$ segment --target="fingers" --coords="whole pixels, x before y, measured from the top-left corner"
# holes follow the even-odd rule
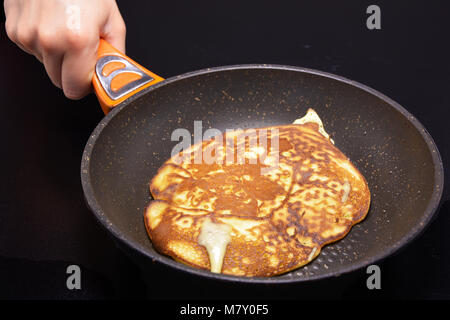
[[[61,89],[62,89],[61,67],[62,65],[63,57],[63,53],[57,51],[51,52],[48,51],[43,53],[43,58],[42,62],[44,65],[47,73],[53,84],[57,87]]]
[[[81,46],[77,45],[73,45],[70,50],[65,51],[62,61],[61,68],[61,82],[62,88],[66,97],[74,100],[81,99],[90,92],[92,78],[96,61],[97,49],[99,40],[98,35],[96,38],[89,41],[80,40],[80,44],[84,44]]]
[[[4,9],[6,18],[5,25],[6,32],[8,36],[12,41],[15,36],[16,30],[16,26],[15,21],[17,21],[18,13],[16,2],[12,0],[5,0],[4,3]]]
[[[24,25],[25,28],[18,28],[17,22],[24,17],[24,13],[18,9],[17,2],[10,0],[5,0],[4,5],[5,12],[6,18],[5,26],[6,32],[9,38],[18,46],[24,51],[30,54],[34,54],[28,47],[31,37],[28,36],[29,32],[28,26]]]
[[[19,1],[11,0],[4,0],[4,6],[5,16],[12,16],[15,14],[12,12],[17,11],[17,2]]]
[[[67,98],[74,99],[79,99],[89,93],[91,88],[91,83],[97,57],[97,51],[99,39],[103,38],[120,51],[125,53],[125,46],[126,28],[122,17],[114,1],[111,2],[113,6],[102,22],[98,34],[94,33],[88,33],[84,39],[75,39],[75,42],[72,42],[72,49],[66,51],[62,61],[61,80],[62,88]]]
[[[126,26],[122,17],[119,11],[115,2],[113,2],[113,7],[105,23],[102,27],[100,31],[100,36],[108,42],[114,47],[123,53],[125,53]]]
[[[125,24],[114,0],[81,0],[77,1],[61,0],[32,1],[18,0],[5,0],[4,5],[6,16],[6,31],[10,39],[26,52],[33,55],[43,63],[50,79],[54,85],[62,89],[67,97],[71,99],[79,99],[90,92],[92,77],[96,60],[98,45],[100,37],[104,38],[120,51],[125,52],[125,39],[126,33]]]

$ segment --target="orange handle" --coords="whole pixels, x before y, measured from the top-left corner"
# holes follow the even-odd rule
[[[95,70],[92,81],[95,93],[105,114],[112,110],[116,106],[128,98],[140,91],[165,79],[155,74],[138,64],[127,56],[123,54],[112,46],[106,40],[100,39]]]

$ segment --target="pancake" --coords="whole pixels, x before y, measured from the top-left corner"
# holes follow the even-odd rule
[[[193,145],[166,161],[150,182],[150,192],[154,199],[147,208],[144,215],[146,228],[153,245],[156,250],[181,262],[197,268],[230,275],[267,277],[282,274],[307,264],[317,257],[324,245],[341,239],[349,232],[352,226],[365,218],[370,204],[370,193],[366,180],[350,161],[336,146],[324,129],[322,122],[314,110],[309,109],[307,115],[292,124],[264,128],[232,131]],[[195,157],[199,155],[208,156],[199,163]]]

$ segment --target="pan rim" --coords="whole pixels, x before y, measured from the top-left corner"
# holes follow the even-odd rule
[[[282,283],[307,282],[339,276],[355,271],[382,260],[390,256],[416,239],[426,229],[439,208],[442,198],[444,183],[444,169],[440,153],[435,142],[423,124],[400,104],[376,90],[358,82],[327,72],[302,67],[274,64],[239,64],[207,68],[189,72],[168,78],[161,82],[147,88],[129,98],[118,105],[100,121],[89,137],[83,152],[81,164],[81,177],[83,192],[87,205],[101,225],[118,240],[130,248],[146,257],[179,270],[195,275],[217,280],[247,283]],[[120,112],[138,98],[160,87],[176,81],[200,75],[242,69],[264,69],[281,70],[305,73],[328,78],[350,85],[366,92],[384,101],[403,115],[415,128],[423,138],[431,155],[434,168],[434,177],[435,185],[429,202],[419,223],[386,250],[365,260],[354,263],[337,271],[308,276],[304,278],[256,277],[244,277],[213,273],[188,266],[177,262],[160,254],[152,255],[143,246],[128,239],[112,223],[106,216],[95,197],[90,178],[90,159],[97,139],[109,122]]]

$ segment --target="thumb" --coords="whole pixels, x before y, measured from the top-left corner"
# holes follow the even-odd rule
[[[125,54],[125,49],[126,27],[124,21],[119,11],[115,2],[113,2],[113,7],[108,18],[102,28],[100,34],[101,37],[108,42],[114,47],[120,51]]]

